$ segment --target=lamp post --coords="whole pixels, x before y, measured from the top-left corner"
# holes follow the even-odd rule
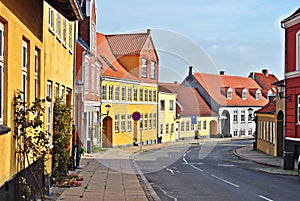
[[[291,101],[291,96],[285,96],[285,86],[286,88],[285,84],[281,83],[280,82],[277,86],[278,92],[280,99],[286,98],[287,99],[290,101]]]
[[[253,150],[257,150],[257,135],[256,130],[257,132],[256,125],[257,127],[256,120],[257,120],[254,113],[252,112],[255,111],[251,108],[249,108],[248,111],[249,116],[248,117],[248,121],[250,121],[250,120],[255,122],[255,128],[254,135]]]
[[[103,138],[102,134],[103,136],[102,129],[102,116],[108,116],[111,108],[112,106],[108,104],[105,105],[105,107],[106,113],[102,113],[102,106],[101,108],[102,103],[100,103],[100,106],[96,106],[94,107],[99,107],[99,112],[98,119],[99,117],[98,121],[100,130],[100,147],[102,150],[103,144]]]

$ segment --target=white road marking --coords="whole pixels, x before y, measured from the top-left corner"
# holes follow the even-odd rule
[[[199,170],[199,171],[203,172],[203,170],[191,164],[188,164],[195,169]]]
[[[219,167],[234,167],[236,165],[230,164],[218,164]]]
[[[187,159],[186,161],[185,157],[183,157],[183,161],[187,164],[188,164]]]
[[[193,165],[200,165],[205,164],[200,162],[198,163],[184,163],[182,164]]]
[[[219,180],[231,185],[237,188],[239,188],[239,185],[235,184],[231,182],[221,178],[214,175],[210,175],[213,177]]]
[[[177,201],[177,198],[170,195],[164,190],[160,187],[159,188],[164,194],[166,196],[174,200],[175,201]]]
[[[174,171],[172,169],[168,168],[166,168],[166,170],[172,172],[170,173],[174,174]]]
[[[273,200],[261,195],[259,195],[259,197],[265,200],[269,201],[273,201]]]

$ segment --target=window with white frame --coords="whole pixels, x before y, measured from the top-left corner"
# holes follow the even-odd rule
[[[54,94],[55,98],[57,98],[59,97],[59,85],[57,82],[55,85],[55,96]]]
[[[252,134],[252,129],[250,127],[248,130],[248,135],[251,136]]]
[[[120,96],[119,98],[120,92],[120,88],[121,87],[117,86],[115,88],[115,100],[118,101],[120,100]]]
[[[149,90],[149,102],[152,102],[152,90]]]
[[[46,125],[47,137],[48,141],[50,139],[51,127],[51,102],[47,102],[47,118]],[[47,81],[47,96],[48,98],[52,98],[52,83],[51,81]]]
[[[153,114],[153,128],[156,128],[157,114],[155,114],[157,113]]]
[[[300,31],[298,31],[296,35],[296,70],[300,70]]]
[[[245,110],[241,110],[241,122],[245,122]]]
[[[234,110],[233,119],[233,123],[237,123],[238,121],[238,110]]]
[[[169,111],[172,112],[173,112],[174,106],[174,102],[175,101],[171,100],[169,102]]]
[[[139,101],[143,101],[143,90],[144,89],[140,88],[140,90],[139,94],[140,92],[139,97]]]
[[[111,102],[113,99],[113,85],[109,85],[109,94],[108,98]]]
[[[62,85],[61,88],[61,100],[64,101],[65,99],[65,86]]]
[[[121,91],[122,97],[122,101],[126,101],[126,87],[124,86],[122,86],[122,93]]]
[[[104,83],[102,86],[102,92],[101,90],[102,96],[102,100],[106,100],[106,86]]]
[[[181,123],[180,128],[181,126],[180,130],[183,131],[184,131],[185,126],[185,122],[183,121],[181,121]]]
[[[160,124],[160,134],[163,134],[163,124]]]
[[[144,114],[144,129],[148,129],[148,114]]]
[[[91,30],[91,45],[94,50],[95,46],[95,39],[96,41],[95,36],[96,30],[95,29],[95,25],[92,21]]]
[[[155,61],[151,61],[151,73],[150,77],[151,79],[155,79],[156,69],[156,62]]]
[[[132,130],[132,115],[130,114],[128,114],[127,121],[127,130],[130,131]]]
[[[247,90],[245,89],[243,89],[242,94],[242,99],[245,100],[247,99]]]
[[[140,123],[140,129],[143,129],[143,124],[144,118],[143,120],[144,116],[145,115],[141,114]]]
[[[4,108],[4,94],[5,96],[4,89],[4,46],[4,26],[1,22],[0,24],[0,125],[3,124]]]
[[[157,101],[157,97],[156,90],[153,90],[153,102],[156,102]]]
[[[50,29],[53,30],[54,28],[54,11],[52,7],[49,7],[49,19],[48,24]]]
[[[258,89],[256,92],[256,100],[261,100],[261,91]]]
[[[84,89],[85,93],[87,93],[89,88],[89,68],[88,61],[84,61]]]
[[[132,88],[129,87],[128,90],[128,101],[130,101],[131,103],[132,99]]]
[[[173,134],[174,134],[174,123],[171,124],[171,129],[170,133]]]
[[[230,100],[232,99],[232,91],[233,91],[230,87],[227,91],[227,99],[231,99]]]
[[[300,123],[300,95],[298,95],[297,98],[297,121],[299,125]]]
[[[142,77],[146,78],[147,76],[147,60],[146,59],[142,59]]]
[[[269,142],[269,121],[264,122],[266,123],[266,130],[265,128],[266,136],[266,142]]]
[[[186,126],[185,130],[188,131],[190,130],[190,122],[188,121],[186,121]]]
[[[137,92],[138,92],[137,88],[134,88],[133,91],[133,100],[136,101],[137,101],[138,98],[136,97],[138,97]]]
[[[124,132],[125,131],[125,127],[126,119],[125,114],[122,114],[121,117],[121,131]]]
[[[272,127],[272,137],[273,135],[272,139],[273,139],[272,143],[275,144],[275,136],[276,130],[276,126],[275,122],[272,122],[273,126]]]
[[[39,81],[40,65],[40,52],[37,48],[35,51],[35,74],[34,89],[34,97],[37,98],[39,97]]]
[[[115,132],[119,132],[119,114],[116,114],[115,117]]]
[[[201,130],[201,123],[200,119],[197,123],[197,129],[200,130]]]
[[[91,68],[91,92],[94,93],[95,91],[95,67],[92,63]]]
[[[240,135],[243,136],[245,136],[245,129],[243,127],[240,131]]]
[[[235,129],[233,134],[235,135],[233,136],[238,136],[238,131],[239,130]]]
[[[99,96],[100,84],[100,78],[101,80],[100,75],[100,69],[97,65],[96,70],[96,92]]]
[[[191,126],[191,131],[194,131],[195,129],[195,124],[192,123]]]
[[[160,100],[160,110],[161,112],[165,111],[165,100]]]
[[[152,113],[150,113],[149,116],[149,129],[151,129],[152,125]]]
[[[165,135],[168,135],[169,133],[169,125],[170,124],[166,123],[166,130]]]
[[[63,17],[62,24],[62,38],[64,45],[66,42],[66,20],[63,16],[62,19]]]
[[[22,43],[22,90],[23,94],[22,101],[25,102],[27,101],[27,97],[28,83],[28,54],[29,54],[28,50],[29,50],[28,46],[28,42],[23,40]]]
[[[144,101],[148,101],[148,89],[145,89],[144,92]]]
[[[70,51],[74,51],[72,50],[73,46],[73,26],[71,22],[69,24],[69,45]]]
[[[274,140],[273,126],[273,122],[270,122],[270,143],[273,144]]]
[[[205,119],[203,122],[203,130],[206,130],[207,126],[207,121]]]
[[[57,11],[56,13],[56,32],[59,38],[60,38],[61,30],[61,26],[60,19],[61,17],[59,13]]]

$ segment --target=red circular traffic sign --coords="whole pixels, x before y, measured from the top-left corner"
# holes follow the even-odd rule
[[[140,120],[141,116],[141,114],[140,113],[136,111],[137,112],[133,112],[132,114],[132,118],[135,122],[136,121]]]

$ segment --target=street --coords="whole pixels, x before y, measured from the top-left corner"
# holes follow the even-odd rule
[[[257,169],[265,167],[253,162],[239,159],[232,154],[233,150],[239,147],[252,143],[252,141],[248,140],[246,141],[210,142],[199,144],[195,144],[176,146],[141,153],[134,156],[134,160],[136,164],[143,173],[161,200],[231,200],[299,200],[300,184],[297,177],[293,176],[282,176],[269,174],[257,171]]]

